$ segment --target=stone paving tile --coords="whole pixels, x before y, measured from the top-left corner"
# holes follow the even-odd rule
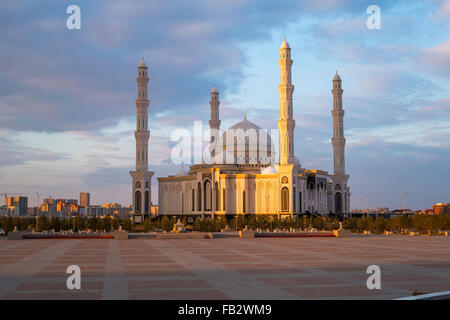
[[[129,270],[125,272],[128,277],[132,277],[151,276],[190,276],[195,274],[191,271],[187,270],[153,270],[149,271],[145,270]]]
[[[41,271],[37,273],[32,277],[34,278],[66,278],[70,275],[63,270],[64,271]],[[102,277],[104,274],[103,270],[99,271],[87,271],[81,270],[81,277]]]
[[[352,265],[354,266],[324,266],[319,268],[320,270],[328,272],[363,272],[365,273],[367,269],[367,265],[356,265],[358,266]]]
[[[67,286],[65,281],[61,281],[57,282],[26,282],[21,284],[15,291],[52,291],[59,290],[68,291]],[[103,281],[81,281],[81,290],[85,290],[96,289],[98,290],[103,288]]]
[[[412,284],[392,284],[392,286],[411,291],[412,292],[416,291],[423,292],[429,292],[427,293],[445,291],[450,291],[450,281],[445,281],[447,282],[433,282],[423,283],[423,282]]]
[[[294,274],[301,273],[305,273],[306,271],[302,269],[298,268],[271,268],[263,269],[256,268],[252,269],[237,269],[237,271],[243,274],[249,275],[268,274],[289,274],[293,273]]]
[[[264,278],[259,280],[266,282],[271,285],[276,286],[284,287],[288,286],[311,285],[337,284],[344,284],[345,282],[339,280],[331,277],[295,277],[283,278]]]
[[[68,265],[66,264],[63,265],[57,264],[54,265],[52,264],[41,269],[42,272],[52,271],[55,272],[66,272]],[[86,271],[104,271],[105,268],[104,265],[90,265],[78,264],[82,273]]]
[[[131,295],[132,299],[146,300],[146,299],[169,300],[227,300],[231,298],[219,290],[165,290],[157,291],[149,290],[145,291],[131,290]]]
[[[203,299],[309,299],[313,298],[334,299],[356,298],[388,299],[410,295],[414,290],[425,292],[449,290],[450,284],[450,238],[440,237],[373,236],[337,239],[333,238],[233,239],[201,239],[171,240],[131,239],[127,241],[107,240],[40,240],[0,241],[0,299]],[[72,292],[64,288],[68,275],[64,272],[69,264],[80,265],[82,272],[82,292]],[[382,290],[368,290],[366,286],[366,267],[371,264],[378,264],[382,269]]]
[[[445,262],[427,263],[415,264],[416,266],[428,268],[437,269],[450,269],[450,260],[449,262]]]
[[[435,281],[442,281],[442,278],[434,277],[426,275],[416,274],[405,273],[393,274],[385,274],[382,270],[382,274],[381,279],[382,283],[408,282],[412,282]],[[363,279],[367,279],[368,275],[364,275],[358,274],[359,275],[354,275],[355,278],[363,280]]]
[[[184,268],[178,265],[170,264],[172,265],[124,265],[124,270],[127,271],[145,271],[150,273],[154,271],[175,270],[185,270]]]
[[[98,300],[102,298],[101,290],[94,292],[55,292],[49,293],[45,292],[23,293],[15,293],[7,295],[3,300]]]
[[[130,280],[128,283],[128,287],[131,289],[156,289],[160,288],[171,289],[180,289],[187,288],[191,289],[196,288],[213,288],[207,281],[201,280],[154,280],[136,281]]]
[[[293,294],[301,298],[307,299],[316,298],[324,298],[347,297],[365,297],[369,298],[373,296],[385,295],[389,295],[392,293],[382,290],[370,290],[361,286],[323,286],[321,287],[305,287],[283,288],[288,292]]]

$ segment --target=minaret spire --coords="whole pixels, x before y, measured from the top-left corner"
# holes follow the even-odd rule
[[[333,119],[333,136],[332,141],[334,153],[334,175],[345,175],[345,163],[344,150],[346,141],[344,137],[344,128],[343,123],[344,111],[342,105],[342,97],[343,91],[341,83],[341,79],[337,71],[333,79],[333,87],[332,91],[333,97],[333,110],[331,111]]]
[[[332,176],[332,182],[333,208],[334,213],[342,213],[349,212],[350,208],[350,188],[346,185],[349,178],[345,171],[345,148],[346,140],[344,136],[344,128],[343,121],[344,113],[342,101],[342,93],[343,95],[342,82],[340,76],[336,70],[332,83],[333,87],[331,91],[333,95],[333,108],[331,112],[333,120],[333,135],[332,139],[334,164],[334,173]]]
[[[148,83],[149,79],[147,75],[148,69],[143,56],[137,68],[138,74],[136,79],[137,83],[137,91],[136,108],[137,112],[135,137],[136,141],[136,171],[130,171],[133,180],[132,185],[133,218],[135,223],[141,223],[144,219],[149,217],[151,213],[151,179],[154,173],[148,170],[148,143],[150,135],[148,128],[148,109],[149,105],[148,94]]]
[[[148,170],[148,142],[149,138],[148,123],[148,108],[149,104],[148,95],[148,83],[149,79],[147,75],[147,66],[145,63],[143,56],[142,59],[138,66],[138,77],[136,78],[138,86],[137,99],[136,98],[137,118],[135,135],[136,143],[136,171],[144,171]]]
[[[278,88],[280,95],[280,120],[278,121],[278,125],[280,133],[280,164],[283,165],[292,164],[295,162],[294,155],[294,137],[295,121],[293,118],[293,111],[292,96],[294,89],[291,79],[291,68],[293,61],[291,58],[291,49],[285,38],[280,48],[280,58],[278,62],[280,66],[280,70],[281,80]]]
[[[219,137],[219,133],[221,121],[219,115],[219,107],[220,103],[219,98],[219,92],[216,87],[215,83],[210,93],[210,103],[209,101],[211,112],[209,124],[210,126],[210,132],[211,156],[214,157],[215,155],[215,146],[216,142]]]

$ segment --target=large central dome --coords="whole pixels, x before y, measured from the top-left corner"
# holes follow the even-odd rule
[[[222,134],[216,147],[216,163],[230,163],[229,157],[225,158],[226,153],[233,155],[231,163],[238,164],[269,164],[273,162],[272,158],[275,153],[273,145],[270,136],[267,132],[268,131],[261,128],[252,122],[246,119],[244,119],[229,128]]]

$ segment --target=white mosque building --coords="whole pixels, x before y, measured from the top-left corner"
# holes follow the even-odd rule
[[[212,161],[192,165],[187,172],[183,170],[172,176],[158,178],[158,202],[160,215],[193,217],[197,216],[210,217],[217,215],[233,216],[239,214],[273,215],[293,217],[300,214],[315,214],[322,215],[346,213],[350,211],[350,189],[347,184],[349,177],[345,171],[345,140],[344,135],[341,79],[337,72],[332,81],[333,107],[331,112],[333,120],[333,135],[332,140],[334,160],[334,174],[319,170],[304,169],[294,154],[294,128],[292,95],[294,88],[291,78],[291,49],[285,39],[281,46],[279,63],[281,76],[281,82],[278,89],[280,95],[279,144],[279,156],[269,134],[258,126],[245,118],[220,135],[219,93],[215,85],[210,93],[211,118],[209,122],[211,135],[210,148]],[[147,96],[147,67],[142,59],[138,67],[137,129],[135,133],[136,143],[136,171],[129,172],[133,178],[132,193],[135,222],[140,222],[150,214],[151,202],[151,177],[155,173],[148,171],[148,145],[149,133],[147,126],[149,100]]]

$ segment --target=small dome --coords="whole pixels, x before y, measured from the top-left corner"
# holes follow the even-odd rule
[[[138,68],[144,67],[147,68],[147,66],[144,60],[144,58],[143,56],[138,66]]]
[[[214,84],[214,86],[211,91],[211,93],[219,93],[216,87],[216,84]]]
[[[338,71],[336,71],[336,73],[333,79],[334,80],[339,80],[340,82],[341,79],[338,73]]]
[[[277,169],[272,165],[269,165],[271,166],[265,167],[265,168],[261,170],[261,174],[266,175],[276,174],[277,173]]]
[[[286,37],[285,37],[283,42],[280,48],[281,49],[290,49],[290,47],[286,40]]]

